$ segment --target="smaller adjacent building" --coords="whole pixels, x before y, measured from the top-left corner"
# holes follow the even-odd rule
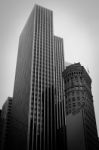
[[[1,142],[1,150],[7,150],[8,148],[8,144],[10,144],[9,139],[10,141],[10,131],[9,130],[11,126],[10,127],[11,114],[12,100],[12,98],[10,97],[8,97],[2,108],[1,117],[2,118],[0,118],[2,122],[2,126],[1,139],[2,139]]]
[[[1,143],[2,139],[1,134],[2,136],[2,121],[1,114],[2,110],[0,110],[0,149],[1,147]]]
[[[67,66],[63,73],[63,77],[65,82],[65,97],[66,107],[65,105],[67,120],[67,149],[70,150],[75,150],[73,149],[80,150],[98,150],[98,139],[96,123],[95,116],[93,100],[93,98],[91,90],[91,79],[89,75],[83,66],[80,65],[80,63],[76,63],[69,66]]]

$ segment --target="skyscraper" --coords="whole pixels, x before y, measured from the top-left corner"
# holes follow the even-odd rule
[[[44,150],[48,149],[55,149],[54,147],[55,141],[54,143],[55,137],[55,133],[54,114],[54,83],[54,61],[53,32],[53,20],[52,11],[49,10],[39,6],[36,6],[34,11],[35,15],[35,21],[34,19],[35,24],[34,28],[34,34],[33,32],[34,37],[33,41],[34,41],[32,49],[34,54],[33,53],[32,62],[32,69],[33,69],[31,73],[31,91],[29,109],[29,115],[28,138],[28,142],[29,150],[34,149],[40,149]]]
[[[64,110],[64,100],[62,94],[62,90],[64,89],[62,77],[62,72],[64,68],[63,44],[63,39],[54,37],[53,32],[53,15],[52,11],[37,5],[35,5],[33,10],[30,15],[28,20],[20,36],[17,62],[15,80],[13,97],[12,108],[11,119],[12,119],[10,128],[11,134],[11,140],[10,138],[12,144],[10,149],[37,150],[56,150],[56,142],[58,141],[59,133],[61,133],[61,140],[64,135],[64,141],[65,135],[62,130],[59,130],[64,127],[64,132],[66,127],[65,121]],[[56,125],[55,118],[57,116],[57,123]],[[55,114],[55,108],[57,109]],[[55,42],[55,47],[53,46]],[[60,57],[60,60],[57,58]],[[57,131],[58,137],[56,134]],[[59,131],[58,133],[57,128]],[[55,78],[56,75],[56,80]],[[58,90],[57,88],[58,85]],[[56,95],[55,93],[56,90]]]
[[[91,79],[89,75],[83,66],[80,65],[80,63],[76,63],[76,64],[71,65],[66,68],[63,73],[63,75],[65,83],[65,92],[66,104],[65,109],[66,107],[67,121],[67,142],[68,150],[74,150],[72,149],[81,150],[98,150],[98,138],[96,124],[94,108],[92,92],[91,91]]]
[[[54,53],[55,69],[55,113],[56,111],[55,115],[56,131],[56,138],[57,144],[56,142],[57,148],[57,149],[61,149],[66,150],[66,115],[64,107],[65,107],[64,94],[64,83],[62,75],[62,73],[64,70],[64,55],[63,40],[62,38],[55,36],[54,37]]]

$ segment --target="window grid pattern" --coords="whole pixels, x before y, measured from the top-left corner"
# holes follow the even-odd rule
[[[29,142],[30,142],[29,146],[29,150],[35,149],[37,150],[41,149],[44,150],[48,149],[53,149],[53,144],[54,134],[53,136],[54,126],[53,120],[54,114],[54,66],[54,60],[53,41],[53,30],[52,11],[49,10],[39,6],[36,6],[35,13],[35,29],[33,35],[33,44],[32,73],[32,84],[31,101],[30,108],[31,106],[30,117],[31,115],[30,120]]]
[[[62,73],[64,69],[64,61],[63,46],[63,39],[59,37],[55,36],[54,37],[54,50],[55,56],[54,54],[55,64],[55,94],[56,100],[55,98],[56,104],[55,103],[56,107],[56,123],[57,129],[58,129],[65,125],[65,119],[64,104],[64,92],[63,94],[64,88],[64,84],[62,76]]]

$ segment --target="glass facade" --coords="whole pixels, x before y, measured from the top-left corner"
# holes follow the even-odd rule
[[[53,35],[53,12],[50,10],[37,5],[35,5],[33,10],[30,15],[28,20],[20,36],[19,42],[19,46],[17,63],[15,81],[13,98],[12,109],[12,130],[12,140],[16,149],[20,143],[20,149],[37,150],[55,150],[57,143],[61,140],[65,142],[66,124],[66,119],[64,109],[65,104],[64,103],[64,85],[62,77],[62,72],[64,69],[64,64],[63,43],[63,39]],[[60,147],[63,145],[60,141]]]
[[[59,37],[55,36],[54,37],[54,52],[55,68],[55,115],[56,131],[56,143],[57,143],[56,145],[57,149],[61,149],[65,150],[66,148],[66,115],[64,107],[65,107],[64,90],[64,82],[62,77],[62,73],[64,70],[64,54],[63,43],[63,39]]]
[[[54,64],[54,56],[53,37],[53,18],[52,11],[36,5],[34,9],[35,9],[34,24],[33,43],[32,50],[32,57],[31,76],[31,85],[30,96],[29,113],[29,117],[28,136],[28,149],[30,150],[35,149],[39,150],[40,149],[44,150],[49,149],[56,149],[54,148],[55,142],[55,134],[54,113]]]
[[[15,80],[13,98],[11,116],[11,124],[10,128],[11,134],[11,138],[9,139],[13,142],[11,149],[45,150],[56,150],[57,141],[59,144],[60,139],[65,142],[65,136],[66,120],[64,110],[64,95],[63,93],[64,89],[64,85],[62,77],[62,72],[64,68],[63,40],[62,38],[57,37],[53,35],[53,12],[50,10],[37,5],[35,5],[24,27],[20,36],[17,62]],[[60,148],[62,145],[60,143]],[[19,147],[20,144],[20,149]]]

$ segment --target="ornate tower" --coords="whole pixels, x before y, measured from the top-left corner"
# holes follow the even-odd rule
[[[71,65],[66,68],[63,73],[63,75],[65,83],[65,96],[66,104],[65,109],[66,107],[67,121],[67,142],[68,150],[76,149],[77,150],[97,150],[98,148],[98,140],[96,124],[94,108],[93,102],[93,98],[91,90],[91,79],[89,75],[86,71],[84,67],[79,64],[81,63],[77,63],[72,65]]]

